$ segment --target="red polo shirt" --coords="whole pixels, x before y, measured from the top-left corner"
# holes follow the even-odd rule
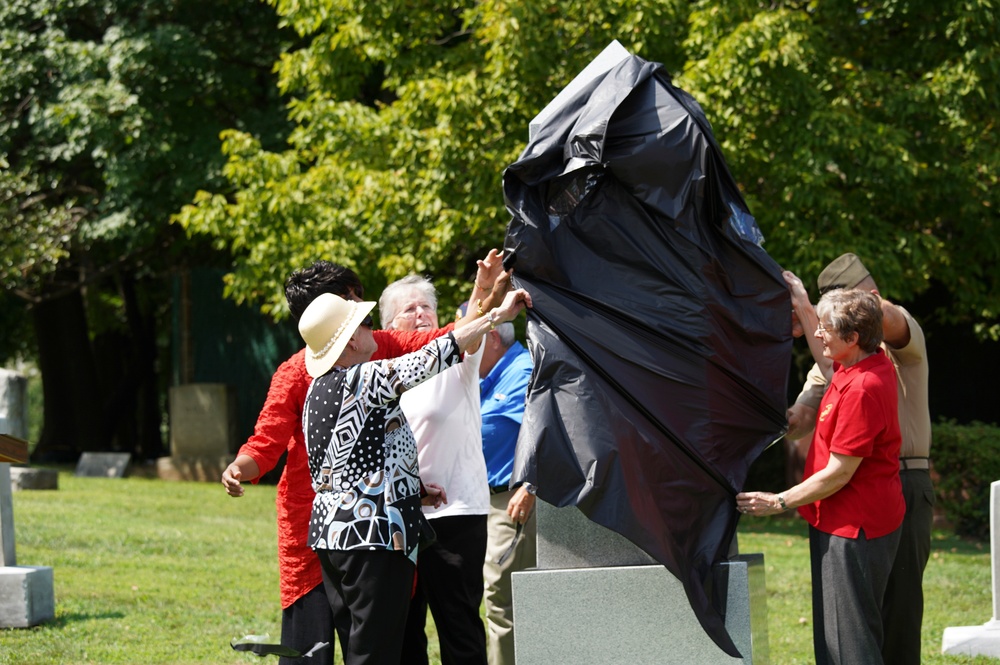
[[[894,367],[881,348],[876,353],[850,367],[836,365],[832,381],[820,404],[814,436],[806,459],[804,477],[808,478],[828,465],[831,453],[863,458],[851,479],[844,487],[829,497],[800,507],[799,512],[811,525],[826,533],[855,539],[862,528],[867,538],[876,538],[889,534],[900,526],[905,510],[899,475],[899,454],[901,439],[897,408],[897,385]]]

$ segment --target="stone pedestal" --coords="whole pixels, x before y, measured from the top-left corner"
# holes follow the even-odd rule
[[[171,387],[169,392],[170,408],[170,451],[172,457],[189,458],[210,457],[215,458],[225,456],[236,450],[236,406],[235,393],[230,386],[223,384],[188,384]]]
[[[54,600],[53,571],[51,567],[17,566],[14,542],[13,505],[11,491],[10,464],[0,463],[0,628],[20,628],[29,627],[55,617]]]
[[[24,490],[37,490],[58,489],[58,473],[55,469],[50,469],[26,467],[10,467],[11,485],[13,491]]]
[[[0,569],[0,628],[27,628],[55,618],[53,574],[53,568],[32,566],[7,566]]]
[[[228,465],[234,461],[236,455],[228,455],[223,457],[213,458],[206,457],[192,458],[183,458],[171,457],[159,458],[156,463],[156,475],[160,480],[179,481],[191,481],[216,482],[220,480],[222,473]]]
[[[1000,481],[991,483],[991,504],[990,508],[991,528],[991,555],[993,616],[991,620],[980,626],[949,627],[944,630],[943,638],[942,653],[954,655],[983,655],[993,657],[1000,657]]]
[[[236,395],[232,387],[224,384],[188,384],[171,387],[170,392],[170,457],[157,459],[157,476],[165,480],[189,480],[218,481],[222,472],[235,457],[234,453],[238,448],[236,430]]]
[[[588,520],[577,508],[557,508],[540,501],[536,504],[538,527],[538,568],[512,575],[516,661],[521,665],[576,665],[580,663],[605,663],[703,665],[765,665],[769,662],[763,554],[737,556],[715,568],[716,583],[727,589],[726,628],[744,658],[733,658],[718,648],[704,631],[693,612],[681,583],[664,567],[623,537]]]

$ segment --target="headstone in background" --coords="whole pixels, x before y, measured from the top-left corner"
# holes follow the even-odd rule
[[[991,483],[991,502],[990,506],[991,534],[992,605],[993,613],[991,620],[979,626],[948,627],[944,630],[942,650],[942,654],[1000,657],[1000,481]]]
[[[582,662],[627,662],[631,665],[768,665],[769,653],[763,554],[731,555],[730,560],[714,567],[715,585],[726,592],[725,621],[727,630],[744,658],[729,657],[707,635],[690,606],[682,584],[666,568],[622,536],[589,520],[576,507],[558,508],[539,500],[536,504],[538,532],[538,567],[512,575],[515,653],[517,662],[526,665],[575,665]]]
[[[129,453],[102,452],[83,452],[80,457],[75,472],[76,476],[83,477],[121,478],[125,476],[131,457]]]
[[[237,448],[236,423],[236,394],[233,388],[225,384],[205,384],[176,385],[170,389],[170,457],[157,459],[157,474],[163,480],[186,480],[217,481],[228,464],[234,459]]]
[[[0,368],[0,434],[8,434],[23,440],[28,438],[27,379],[24,375],[8,369]]]
[[[170,456],[183,458],[218,457],[225,456],[235,451],[236,445],[235,391],[227,384],[205,384],[177,385],[170,388]]]
[[[54,469],[50,469],[16,466],[10,467],[11,483],[12,491],[29,490],[50,490],[58,489],[58,472]]]

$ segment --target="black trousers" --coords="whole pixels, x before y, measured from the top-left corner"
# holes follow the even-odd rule
[[[341,634],[344,665],[394,665],[399,662],[404,629],[413,585],[414,565],[402,552],[380,549],[376,550],[316,550],[323,569],[324,587],[333,612],[338,612],[337,601],[342,602],[350,618],[349,634],[346,645]]]
[[[921,661],[921,636],[924,601],[922,587],[923,574],[930,555],[934,504],[934,493],[929,471],[912,469],[900,472],[906,508],[899,545],[889,578],[883,604],[884,643],[882,651],[885,662],[894,665],[918,665]]]
[[[900,529],[879,538],[868,539],[862,530],[856,539],[830,535],[810,526],[809,533],[812,580],[814,651],[817,665],[883,665],[881,650],[883,639],[881,605],[899,539]]]
[[[425,629],[427,608],[430,608],[438,632],[442,665],[487,665],[485,628],[480,613],[484,587],[483,576],[487,537],[487,515],[472,515],[435,518],[430,521],[438,537],[431,546],[420,551],[417,569],[417,588],[411,603],[405,631],[403,654],[400,662],[404,665],[427,665],[428,661]]]
[[[320,584],[282,611],[281,644],[306,654],[318,642],[326,642],[330,646],[315,653],[309,658],[295,658],[279,657],[279,665],[333,665],[335,648],[335,616],[338,612],[332,611],[332,605],[327,596],[323,584]],[[350,616],[341,639],[342,646],[346,642]],[[337,604],[341,615],[347,613],[338,599]]]

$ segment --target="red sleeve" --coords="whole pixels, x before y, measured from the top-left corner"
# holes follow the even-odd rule
[[[454,323],[450,323],[444,327],[428,331],[374,330],[373,336],[378,348],[371,360],[380,360],[398,357],[419,349],[434,339],[454,330]]]
[[[281,365],[273,375],[267,397],[257,420],[254,433],[240,449],[238,454],[245,454],[253,458],[259,468],[261,476],[273,469],[286,449],[290,448],[302,426],[302,411],[305,399],[311,380],[305,368],[304,359],[304,349],[295,354]]]

